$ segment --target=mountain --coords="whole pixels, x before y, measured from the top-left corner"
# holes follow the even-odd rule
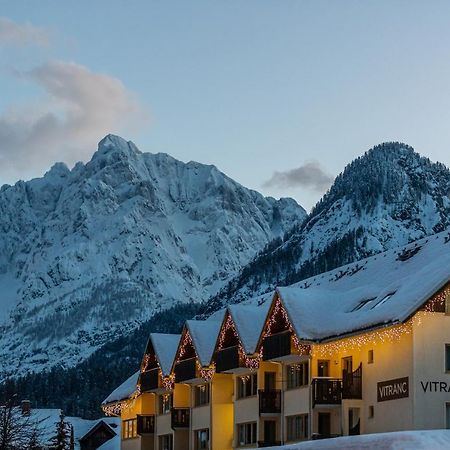
[[[78,163],[71,171],[62,163],[55,164],[42,178],[3,186],[0,192],[0,377],[48,369],[56,365],[68,367],[78,364],[106,342],[131,333],[155,314],[178,303],[199,302],[216,293],[269,242],[282,235],[307,214],[294,200],[267,198],[234,182],[215,167],[192,162],[183,163],[166,154],[141,153],[134,144],[109,134],[99,144],[97,152],[87,164]]]
[[[366,257],[410,242],[446,229],[450,224],[450,170],[440,163],[434,163],[418,154],[408,145],[396,142],[388,142],[375,147],[349,164],[336,179],[333,185],[313,209],[305,221],[298,224],[282,238],[277,238],[271,243],[218,293],[206,305],[204,314],[207,315],[228,303],[235,303],[269,291],[276,286],[285,286],[317,274]]]

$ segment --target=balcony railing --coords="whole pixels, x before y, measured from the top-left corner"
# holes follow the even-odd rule
[[[155,416],[153,415],[138,415],[137,418],[137,434],[140,435],[149,434],[153,434],[155,429]]]
[[[140,374],[140,378],[141,392],[147,392],[158,388],[159,376],[159,370],[160,369],[156,368],[148,371],[143,372]]]
[[[190,412],[189,408],[172,408],[171,413],[171,425],[172,429],[187,428],[189,428],[190,416]]]
[[[259,414],[279,414],[281,411],[281,390],[259,390]]]
[[[175,366],[174,370],[175,374],[175,382],[177,383],[189,380],[196,379],[196,358],[191,358],[178,362]]]
[[[279,333],[264,338],[263,345],[263,360],[269,360],[292,354],[291,353],[291,333],[288,331]]]
[[[342,379],[324,378],[314,378],[312,381],[312,386],[313,406],[317,404],[323,405],[334,404],[340,404],[342,400]]]
[[[258,441],[258,447],[261,448],[268,447],[281,446],[281,441]]]
[[[215,362],[216,366],[216,372],[220,373],[240,367],[239,352],[238,346],[231,346],[233,347],[226,348],[219,351],[216,354]]]
[[[342,399],[362,399],[362,364],[360,364],[358,368],[354,371],[349,373],[343,372],[342,390]]]

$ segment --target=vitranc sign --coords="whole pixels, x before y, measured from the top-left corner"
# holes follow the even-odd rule
[[[381,382],[377,383],[377,398],[378,402],[380,402],[405,398],[409,396],[409,380],[408,376],[403,378],[400,378]]]

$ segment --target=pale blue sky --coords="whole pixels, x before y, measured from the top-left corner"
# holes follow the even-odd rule
[[[38,2],[0,1],[0,16],[22,26],[28,23],[44,36],[42,43],[36,35],[24,42],[2,39],[0,23],[0,166],[0,183],[39,175],[55,160],[86,160],[95,149],[95,143],[109,130],[135,142],[143,151],[166,152],[182,160],[212,163],[236,180],[267,195],[292,196],[309,209],[322,194],[328,177],[316,186],[307,173],[311,165],[307,165],[297,186],[262,186],[275,171],[284,172],[315,161],[326,174],[336,176],[348,162],[382,140],[406,141],[422,154],[450,165],[450,1],[292,1],[288,0],[194,1],[89,1],[67,2],[42,0]],[[73,113],[72,122],[53,133],[51,124]],[[110,90],[98,93],[98,83],[105,85],[97,73],[114,79]],[[71,76],[80,81],[84,93],[93,92],[78,103],[78,84],[74,88]],[[36,125],[50,114],[55,116],[36,132]],[[23,128],[30,134],[27,141],[17,136]],[[66,85],[72,96],[65,99]]]

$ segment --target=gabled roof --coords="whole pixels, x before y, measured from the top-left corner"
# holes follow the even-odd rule
[[[104,420],[100,420],[92,427],[81,437],[79,439],[80,442],[85,440],[95,433],[98,429],[103,428],[107,434],[108,433],[111,437],[111,438],[118,434],[116,432],[109,424],[107,424]]]
[[[402,248],[394,249],[313,277],[288,287],[278,287],[277,292],[288,314],[294,330],[300,339],[318,341],[380,326],[404,322],[430,298],[450,281],[450,233],[445,232],[417,241]]]
[[[117,402],[123,400],[130,398],[132,394],[136,391],[140,371],[138,371],[132,375],[111,393],[102,403],[103,405],[105,404]]]
[[[215,346],[221,325],[221,321],[209,320],[186,320],[186,326],[192,339],[195,350],[200,363],[204,368],[210,365]]]
[[[180,338],[180,334],[173,334],[151,333],[149,339],[151,342],[157,359],[161,368],[162,373],[163,377],[169,375],[171,370],[172,364],[176,354],[179,344]]]
[[[262,331],[270,304],[267,301],[259,306],[247,305],[231,305],[228,307],[228,311],[231,316],[243,348],[246,353],[251,354],[255,353],[259,338]]]

